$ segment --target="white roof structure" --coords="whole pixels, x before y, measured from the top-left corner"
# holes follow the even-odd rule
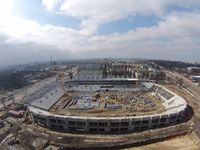
[[[160,96],[164,102],[162,104],[166,109],[165,113],[164,111],[165,114],[172,113],[176,113],[182,110],[184,110],[184,109],[187,105],[186,101],[181,97],[174,93],[162,86],[158,85],[156,86],[158,86],[165,90],[165,91],[170,93],[173,94],[173,97],[169,99],[165,99],[164,97],[160,95]]]

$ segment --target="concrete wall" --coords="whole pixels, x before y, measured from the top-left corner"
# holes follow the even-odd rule
[[[182,122],[184,116],[185,110],[176,113],[165,115],[166,114],[161,115],[143,116],[133,117],[129,117],[103,118],[99,118],[91,117],[93,118],[81,117],[63,116],[49,115],[47,116],[39,114],[32,112],[32,117],[33,115],[34,122],[42,126],[46,127],[50,129],[64,131],[68,132],[73,131],[83,132],[87,132],[114,133],[134,132],[151,129],[156,128],[163,127],[176,124]]]

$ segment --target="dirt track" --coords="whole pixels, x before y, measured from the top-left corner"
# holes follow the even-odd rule
[[[144,146],[134,148],[126,149],[127,150],[199,150],[199,139],[195,133],[193,133],[189,135],[182,136],[175,138],[163,141],[164,142],[160,142],[152,144],[151,144]]]

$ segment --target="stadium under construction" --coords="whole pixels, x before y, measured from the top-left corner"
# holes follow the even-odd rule
[[[96,80],[90,79],[84,80],[74,79],[65,81],[63,86],[55,82],[55,88],[50,88],[46,93],[42,95],[36,100],[29,105],[29,110],[35,123],[43,127],[62,132],[98,133],[96,134],[104,133],[121,133],[138,132],[146,130],[160,128],[178,124],[184,121],[187,108],[187,103],[183,98],[164,87],[148,80],[143,80],[132,78],[109,78],[105,79],[100,79]]]

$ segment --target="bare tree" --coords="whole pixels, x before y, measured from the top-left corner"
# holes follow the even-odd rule
[[[182,86],[183,84],[183,78],[178,78],[176,79],[176,83],[178,86]]]

